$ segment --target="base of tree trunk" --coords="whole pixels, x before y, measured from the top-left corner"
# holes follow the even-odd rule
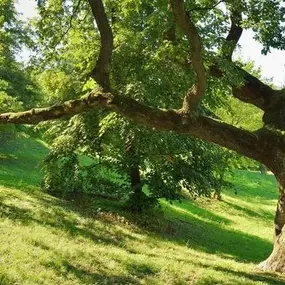
[[[260,173],[264,175],[267,174],[267,170],[266,166],[262,165],[264,164],[259,164],[259,169]]]
[[[146,194],[144,193],[143,192],[141,188],[141,193],[133,193],[130,197],[126,203],[126,206],[129,211],[139,213],[143,212],[144,210],[148,208],[148,198]]]
[[[264,271],[274,271],[276,272],[285,273],[285,236],[282,232],[278,238],[277,236],[274,246],[273,250],[270,256],[266,260],[262,262],[258,265],[258,269],[260,269]]]
[[[213,199],[220,201],[222,200],[222,196],[220,192],[216,191],[215,191],[213,195]]]

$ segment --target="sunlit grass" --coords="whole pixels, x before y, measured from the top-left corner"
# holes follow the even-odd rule
[[[23,285],[46,284],[161,284],[285,284],[284,278],[274,274],[265,274],[256,270],[255,265],[270,253],[272,245],[273,217],[277,193],[275,182],[272,176],[239,171],[229,178],[236,186],[223,192],[223,201],[219,202],[209,199],[186,200],[181,203],[170,204],[162,201],[163,214],[157,213],[150,216],[132,215],[125,213],[117,202],[102,200],[85,201],[84,199],[70,202],[55,198],[39,190],[40,176],[37,166],[38,161],[48,150],[39,142],[26,138],[27,146],[23,150],[21,146],[17,149],[7,147],[1,153],[6,156],[13,155],[0,167],[0,245],[0,284],[19,284]]]

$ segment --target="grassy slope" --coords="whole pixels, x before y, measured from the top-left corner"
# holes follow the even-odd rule
[[[0,185],[0,284],[19,284],[23,285],[42,284],[171,284],[285,284],[285,280],[279,275],[265,274],[254,269],[255,265],[270,253],[272,241],[272,226],[276,195],[275,183],[272,176],[263,176],[255,173],[237,172],[231,179],[236,185],[236,196],[233,189],[226,191],[222,203],[206,199],[199,199],[194,202],[186,201],[182,204],[176,203],[172,205],[162,201],[164,216],[153,217],[129,216],[120,209],[119,205],[101,200],[91,201],[68,202],[50,196],[39,191],[38,187],[40,179],[39,171],[36,167],[38,161],[47,151],[42,143],[28,138],[22,138],[17,142],[1,148]],[[111,213],[115,208],[120,214]]]

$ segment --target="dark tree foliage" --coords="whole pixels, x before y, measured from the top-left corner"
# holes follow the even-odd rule
[[[160,132],[144,127],[137,128],[133,123],[113,113],[109,114],[105,112],[89,112],[88,114],[75,116],[68,123],[59,125],[54,129],[50,126],[46,132],[50,140],[54,141],[52,151],[45,160],[43,166],[45,171],[44,188],[48,191],[57,195],[66,197],[71,194],[78,194],[82,193],[118,199],[127,200],[128,209],[139,211],[146,210],[156,205],[160,197],[169,200],[180,200],[182,196],[182,189],[189,192],[194,197],[203,195],[210,196],[213,191],[220,191],[224,183],[223,177],[228,165],[224,150],[199,140],[167,132]],[[133,175],[138,175],[137,185],[132,186]],[[131,174],[137,169],[137,174]],[[143,185],[147,187],[143,192]]]

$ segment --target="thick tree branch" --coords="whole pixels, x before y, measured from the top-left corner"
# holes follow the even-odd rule
[[[0,114],[0,123],[4,124],[35,124],[41,121],[56,119],[66,116],[70,116],[95,109],[106,109],[115,112],[133,120],[137,123],[149,126],[161,130],[174,131],[178,133],[193,135],[204,140],[223,146],[254,159],[260,159],[265,151],[260,146],[261,141],[256,134],[232,126],[205,116],[199,116],[185,121],[184,115],[181,111],[156,109],[140,103],[130,97],[119,95],[114,95],[110,93],[102,93],[94,91],[90,93],[88,97],[80,99],[68,101],[60,105],[44,108],[30,110],[25,112]]]
[[[253,104],[265,112],[270,102],[273,97],[278,91],[274,90],[270,86],[266,84],[240,67],[236,67],[242,76],[244,80],[244,85],[240,87],[238,86],[233,86],[232,90],[233,96],[244,102]]]
[[[191,50],[192,63],[194,71],[196,75],[196,81],[194,85],[190,89],[188,93],[184,99],[183,108],[184,112],[188,113],[191,111],[196,109],[198,105],[205,93],[206,89],[206,78],[202,55],[202,49],[201,40],[196,27],[191,17],[185,9],[183,0],[170,0],[171,7],[174,15],[174,19],[176,23],[181,29],[187,37]]]
[[[271,100],[278,91],[273,90],[272,88],[240,67],[236,66],[238,74],[243,77],[244,81],[243,86],[233,86],[232,89],[233,96],[242,101],[248,103],[252,104],[256,106],[266,112]],[[231,21],[231,26],[228,34],[225,40],[225,43],[222,48],[222,56],[227,59],[231,61],[233,53],[242,34],[243,30],[241,26],[242,16],[241,12],[237,11],[232,8],[230,17]],[[210,68],[210,74],[220,78],[223,74],[223,73],[216,64]]]
[[[244,80],[243,86],[232,86],[232,92],[233,96],[242,101],[246,103],[252,104],[264,111],[266,110],[270,103],[271,98],[280,91],[275,90],[240,67],[236,65],[237,72]],[[209,70],[211,75],[215,77],[223,77],[223,71],[216,65],[212,65]]]
[[[98,58],[96,64],[95,68],[91,71],[91,77],[102,87],[104,92],[109,92],[111,89],[110,82],[110,78],[111,60],[113,48],[113,36],[112,32],[104,7],[102,0],[88,0],[93,14],[98,27],[101,39],[101,46]]]
[[[232,11],[230,17],[231,21],[231,25],[230,30],[225,40],[225,44],[222,48],[222,53],[224,57],[230,60],[231,60],[233,53],[242,34],[243,30],[241,26],[242,16],[241,12],[236,11]]]
[[[91,92],[86,98],[79,99],[67,101],[61,104],[43,108],[37,108],[22,112],[12,113],[6,113],[0,114],[0,123],[5,124],[11,124],[9,123],[18,124],[36,124],[42,121],[52,120],[64,117],[70,117],[77,114],[96,108],[104,107],[107,103],[108,100],[112,100],[112,95],[108,93],[103,94]]]

